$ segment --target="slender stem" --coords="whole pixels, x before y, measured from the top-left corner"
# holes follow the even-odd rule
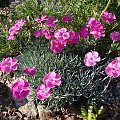
[[[110,4],[111,0],[109,0],[105,8],[100,15],[99,19],[100,21],[100,19],[103,14],[108,8]]]

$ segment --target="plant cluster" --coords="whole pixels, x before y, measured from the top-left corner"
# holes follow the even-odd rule
[[[105,8],[101,14],[98,12],[92,11],[91,4],[97,8],[98,3],[94,5],[95,1],[91,2],[91,0],[87,3],[86,1],[80,0],[76,5],[76,0],[72,2],[70,0],[66,4],[65,0],[55,1],[41,2],[40,7],[38,7],[39,3],[32,0],[28,0],[16,8],[15,14],[21,12],[18,16],[19,19],[13,21],[13,26],[12,23],[8,31],[8,35],[6,36],[6,40],[11,41],[18,41],[18,43],[22,41],[22,45],[24,44],[28,46],[23,53],[18,59],[9,57],[3,59],[0,63],[0,70],[4,77],[4,74],[9,74],[14,71],[18,70],[18,74],[25,77],[19,80],[12,85],[11,91],[14,99],[22,99],[28,97],[28,99],[33,100],[37,103],[43,104],[50,108],[56,108],[63,107],[67,104],[72,104],[76,101],[79,101],[80,97],[82,96],[86,97],[89,103],[93,100],[97,101],[97,102],[105,100],[106,91],[112,79],[120,77],[120,56],[117,54],[113,59],[109,58],[110,53],[111,53],[114,46],[119,45],[120,39],[120,33],[119,29],[107,29],[111,26],[118,26],[117,22],[117,16],[112,12],[108,10],[111,0],[109,0]],[[100,53],[100,49],[97,49],[97,45],[99,45],[99,41],[101,41],[106,38],[112,43],[104,53]],[[96,118],[100,111],[96,111],[96,115],[91,113],[87,114],[91,120],[90,114]],[[87,9],[82,11],[86,4]],[[93,107],[89,106],[90,110],[93,111]],[[27,5],[31,3],[31,7]],[[54,6],[54,9],[50,6]],[[46,7],[44,5],[47,3]],[[63,10],[63,6],[65,6]]]

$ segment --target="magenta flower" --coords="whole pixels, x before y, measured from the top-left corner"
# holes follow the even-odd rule
[[[90,34],[91,34],[95,37],[93,38],[98,38],[106,36],[105,35],[105,28],[103,24],[99,21],[94,19],[95,18],[89,18],[87,23],[86,24],[87,27],[90,27]]]
[[[46,20],[45,25],[48,27],[53,27],[53,28],[57,26],[56,22],[58,22],[58,18],[57,20],[54,16],[51,16]]]
[[[35,20],[35,22],[39,23],[43,23],[41,22],[48,20],[46,15],[42,15],[40,19],[38,16]]]
[[[8,74],[12,71],[13,71],[17,70],[18,66],[18,60],[14,58],[12,59],[11,57],[7,57],[9,58],[3,59],[3,60],[0,64],[0,71],[1,71]]]
[[[30,74],[28,75],[34,76],[36,73],[36,68],[35,67],[29,68],[31,67],[25,67],[23,71],[24,71],[25,74]]]
[[[111,13],[110,13],[107,11],[105,11],[102,15],[102,19],[103,21],[108,23],[111,24],[116,20],[116,18],[115,14]]]
[[[67,43],[73,45],[71,44],[76,44],[79,40],[79,34],[75,32],[72,30],[70,31],[69,32],[69,38],[67,39]]]
[[[61,75],[57,73],[55,73],[54,71],[49,73],[43,78],[44,85],[45,83],[47,87],[52,88],[57,87],[55,86],[60,86],[61,82]]]
[[[21,79],[19,80],[12,85],[11,91],[15,99],[22,99],[26,98],[29,94],[29,90],[30,88],[29,83]]]
[[[72,22],[74,18],[74,16],[72,15],[63,15],[62,17],[62,21],[65,22]]]
[[[63,44],[57,40],[53,40],[52,39],[51,44],[50,50],[56,54],[61,52],[64,48],[65,47],[64,44]]]
[[[90,34],[90,33],[87,27],[83,27],[79,30],[79,34],[81,38],[88,38]]]
[[[7,38],[5,39],[10,40],[15,40],[16,38],[16,36],[9,35],[5,37]]]
[[[120,76],[120,57],[118,57],[116,58],[106,66],[105,71],[108,76],[111,77],[115,78]]]
[[[47,87],[43,84],[42,84],[38,86],[36,90],[36,95],[38,99],[43,101],[44,100],[48,98],[49,96],[50,98],[51,91],[50,93],[50,88]]]
[[[39,37],[43,36],[43,29],[39,29],[41,30],[37,30],[33,33],[35,37]]]
[[[43,36],[44,34],[45,38],[49,40],[53,38],[53,36],[51,32],[52,31],[48,29],[44,29],[43,32]]]
[[[95,66],[98,61],[99,63],[101,59],[98,52],[94,51],[90,52],[88,52],[85,56],[85,57],[84,61],[85,65],[89,67],[90,66]]]
[[[120,32],[115,31],[111,33],[110,33],[109,37],[114,41],[116,41],[120,40]]]
[[[69,31],[68,33],[66,28],[61,28],[57,30],[54,32],[54,37],[60,42],[65,45],[66,45],[67,41],[67,40],[69,37]]]

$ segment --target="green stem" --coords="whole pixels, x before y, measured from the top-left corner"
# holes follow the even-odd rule
[[[110,4],[111,0],[109,0],[105,8],[100,15],[99,19],[100,21],[100,19],[103,14],[108,8]]]

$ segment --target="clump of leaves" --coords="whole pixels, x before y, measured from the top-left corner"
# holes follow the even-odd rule
[[[90,102],[93,98],[96,100],[102,101],[105,96],[104,97],[106,91],[103,92],[104,86],[102,81],[105,77],[106,75],[104,72],[104,66],[105,66],[104,62],[102,62],[98,65],[92,68],[92,67],[89,68],[83,65],[83,58],[80,57],[83,56],[81,52],[77,54],[73,52],[68,52],[64,51],[60,54],[55,55],[50,51],[47,49],[48,45],[42,44],[41,43],[40,49],[34,47],[30,51],[30,49],[23,53],[23,54],[19,59],[21,65],[19,70],[23,70],[24,67],[32,66],[36,66],[37,72],[36,76],[32,77],[25,75],[21,72],[25,78],[26,79],[30,81],[32,91],[36,91],[37,86],[43,83],[43,77],[49,72],[54,71],[60,73],[62,77],[62,84],[54,89],[52,89],[52,93],[50,97],[44,101],[36,101],[38,102],[45,105],[50,108],[56,108],[63,107],[66,103],[71,104],[75,101],[79,99],[81,95],[85,96]],[[34,93],[31,99],[36,100],[35,94]]]

